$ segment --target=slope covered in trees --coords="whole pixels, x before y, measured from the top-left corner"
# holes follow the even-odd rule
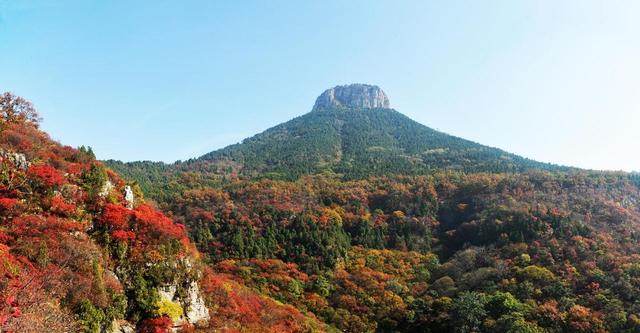
[[[331,325],[348,332],[431,332],[449,331],[472,332],[575,332],[634,331],[639,329],[637,301],[640,290],[635,270],[640,263],[638,240],[640,229],[640,191],[627,174],[579,172],[561,173],[532,171],[521,174],[470,174],[440,172],[431,176],[387,177],[345,182],[323,176],[306,177],[294,182],[266,180],[235,183],[221,188],[191,190],[163,208],[189,227],[191,236],[217,272],[225,273],[263,293],[305,311],[311,311]]]
[[[348,180],[387,175],[423,175],[444,169],[465,172],[520,172],[533,169],[567,171],[571,168],[533,161],[499,149],[486,146],[440,132],[418,123],[388,107],[388,99],[379,87],[355,84],[346,86],[339,86],[328,90],[320,96],[311,112],[274,127],[234,145],[208,153],[196,159],[168,164],[147,161],[126,163],[110,160],[107,164],[129,179],[136,179],[146,194],[157,200],[167,200],[185,190],[202,186],[217,186],[230,180],[263,179],[295,180],[305,175],[322,174],[335,176]]]
[[[498,172],[521,171],[533,168],[556,168],[511,154],[439,132],[422,125],[391,109],[317,109],[305,115],[275,127],[235,145],[202,156],[199,161],[226,162],[239,165],[239,172],[249,176],[268,175],[274,178],[293,179],[305,174],[330,173],[342,175],[347,179],[358,179],[374,176],[393,174],[414,175],[444,168],[469,172],[482,171]]]
[[[72,149],[55,143],[37,128],[38,115],[27,103],[21,110],[29,114],[4,113],[0,130],[0,154],[2,161],[0,211],[0,298],[0,328],[5,331],[51,330],[97,332],[106,331],[115,323],[145,332],[165,332],[172,326],[204,332],[640,332],[640,182],[637,174],[587,171],[547,165],[438,133],[388,109],[317,108],[312,112],[239,144],[188,162],[167,165],[160,163],[109,163],[136,182],[128,183],[95,159],[89,148]],[[193,282],[210,313],[209,321],[192,328],[185,319],[193,305]],[[162,213],[142,198],[138,185],[154,199]],[[162,296],[175,289],[173,298]],[[8,96],[18,104],[27,102]]]
[[[234,331],[239,328],[254,332],[253,327],[261,327],[266,331],[294,332],[303,329],[324,331],[324,326],[312,317],[305,316],[293,307],[282,305],[204,267],[198,252],[188,238],[183,225],[175,222],[137,196],[131,197],[129,185],[115,173],[96,160],[90,148],[75,149],[58,144],[38,128],[39,117],[30,102],[5,92],[0,98],[0,332],[125,332],[130,329],[142,332],[168,332],[174,327],[187,331],[215,332]],[[167,290],[174,290],[173,295],[167,297]]]
[[[167,165],[159,162],[141,162],[123,163],[116,161],[107,161],[108,165],[127,177],[138,181],[147,194],[156,199],[166,199],[165,192],[177,192],[205,184],[214,186],[230,179],[250,179],[261,178],[293,180],[305,175],[318,174],[336,175],[346,180],[386,175],[421,175],[444,169],[468,172],[519,172],[533,169],[556,170],[568,170],[568,168],[538,162],[436,131],[418,123],[392,109],[367,109],[334,108],[316,110],[277,126],[237,144],[209,153],[197,159]]]
[[[196,159],[171,165],[146,162],[108,163],[136,181],[176,221],[184,225],[212,271],[270,298],[315,315],[335,330],[350,332],[640,332],[640,246],[640,185],[638,174],[588,171],[544,164],[438,132],[417,123],[391,109],[354,107],[343,96],[354,96],[350,93],[325,93],[312,112],[234,145]],[[386,96],[378,92],[353,100],[360,105],[387,105]],[[378,96],[369,102],[367,96]]]

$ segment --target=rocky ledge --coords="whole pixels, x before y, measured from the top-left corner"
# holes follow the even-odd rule
[[[353,84],[349,85],[337,86],[324,91],[317,99],[313,109],[334,108],[355,108],[359,109],[374,108],[390,108],[389,99],[382,89],[377,86],[362,84]]]

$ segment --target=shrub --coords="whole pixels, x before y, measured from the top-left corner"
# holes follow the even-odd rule
[[[156,304],[157,310],[158,315],[162,316],[166,316],[170,318],[174,321],[179,319],[183,314],[183,310],[180,304],[171,301],[165,298],[161,298]]]
[[[533,265],[530,265],[521,270],[520,274],[525,280],[542,281],[550,281],[554,279],[554,274],[550,271],[547,268]]]
[[[76,309],[76,312],[78,319],[84,330],[84,332],[93,333],[100,333],[101,331],[102,324],[105,320],[105,316],[104,312],[100,309],[94,306],[89,300],[86,299],[79,303]]]
[[[36,165],[31,165],[27,171],[27,175],[32,179],[44,186],[51,187],[60,186],[65,183],[65,179],[63,175],[56,169],[48,165],[42,164]]]
[[[18,199],[8,198],[0,198],[0,208],[3,210],[10,210],[16,206],[18,202]]]
[[[144,320],[141,326],[140,333],[166,333],[171,332],[171,328],[173,324],[171,318],[164,316],[156,318]]]

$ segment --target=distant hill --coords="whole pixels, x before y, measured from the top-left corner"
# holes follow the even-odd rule
[[[498,149],[485,146],[440,132],[416,122],[392,109],[382,109],[322,108],[272,128],[240,143],[202,156],[199,161],[237,164],[241,173],[248,176],[256,176],[266,173],[271,173],[280,178],[296,178],[302,175],[326,172],[338,173],[349,179],[391,174],[418,174],[444,168],[472,172],[483,171],[494,172],[523,171],[529,169],[560,169],[560,167],[530,160]]]
[[[252,179],[259,178],[294,180],[304,175],[321,174],[336,175],[344,179],[363,179],[371,176],[392,175],[420,175],[443,169],[470,172],[519,172],[532,169],[553,170],[568,170],[569,168],[535,161],[510,153],[440,132],[423,125],[390,108],[387,96],[379,87],[359,84],[329,88],[317,100],[311,112],[274,127],[234,145],[208,153],[196,159],[170,165],[156,162],[121,163],[117,161],[107,161],[109,165],[123,174],[141,182],[142,187],[153,196],[154,186],[166,186],[168,178],[179,182],[180,174],[191,173],[191,176],[210,183],[230,178]]]
[[[314,316],[336,331],[353,333],[402,332],[640,332],[640,175],[632,173],[582,170],[537,162],[497,149],[435,131],[391,109],[389,99],[380,88],[366,84],[334,87],[321,94],[310,112],[236,144],[189,161],[172,164],[149,162],[109,163],[126,177],[137,180],[144,191],[156,200],[160,208],[184,227],[212,270],[241,283],[253,291]]]

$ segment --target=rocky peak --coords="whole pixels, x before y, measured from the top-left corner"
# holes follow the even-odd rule
[[[313,109],[330,108],[390,108],[388,97],[382,89],[377,86],[362,84],[352,84],[350,85],[337,86],[324,91],[317,99]]]

